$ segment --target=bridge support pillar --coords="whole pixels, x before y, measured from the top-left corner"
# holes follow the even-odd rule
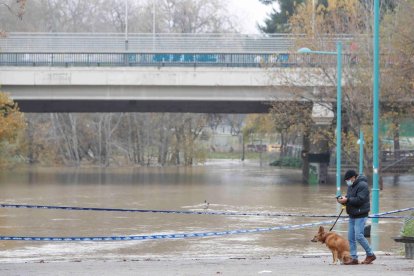
[[[329,143],[327,139],[323,139],[315,142],[310,143],[310,150],[308,154],[308,158],[310,174],[309,179],[309,184],[322,184],[327,183],[328,177],[328,169],[330,158],[330,154]],[[322,126],[317,126],[314,131],[325,131]]]
[[[334,116],[332,112],[322,105],[314,104],[312,110],[312,118],[315,123],[312,127],[308,127],[305,131],[303,143],[303,152],[302,156],[303,160],[303,180],[310,184],[319,184],[327,182],[328,174],[328,167],[330,159],[330,152],[328,139],[321,138],[314,141],[310,139],[310,132],[318,133],[322,133],[326,131],[331,127],[331,123]],[[324,135],[319,135],[320,137],[324,137]]]
[[[330,153],[328,140],[318,140],[316,143],[310,140],[309,136],[304,135],[302,156],[303,164],[302,171],[303,181],[309,184],[322,184],[327,182],[328,174],[328,167],[330,159]],[[321,127],[318,126],[316,131],[324,131],[322,130],[317,130]]]

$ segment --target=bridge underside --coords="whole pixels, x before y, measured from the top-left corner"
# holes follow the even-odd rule
[[[267,113],[271,104],[267,102],[241,101],[213,101],[175,100],[122,100],[16,100],[22,112],[44,113],[77,112],[91,113],[100,112],[140,112],[191,113],[232,113],[236,114],[249,113]]]
[[[54,112],[83,112],[87,113],[104,112],[136,112],[195,113],[231,113],[235,114],[260,113],[268,113],[271,101],[295,101],[299,100],[291,95],[292,88],[280,87],[274,89],[264,86],[243,87],[239,86],[150,86],[114,85],[109,86],[99,85],[20,85],[16,86],[4,85],[1,90],[8,92],[17,103],[23,112],[45,113]],[[310,89],[301,88],[302,92]]]

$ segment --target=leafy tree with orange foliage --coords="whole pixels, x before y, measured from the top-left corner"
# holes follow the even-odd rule
[[[365,160],[369,160],[372,138],[370,127],[372,123],[371,72],[372,65],[369,57],[372,56],[371,42],[365,34],[370,31],[372,18],[367,7],[361,5],[359,0],[328,0],[326,5],[317,5],[314,10],[311,1],[307,1],[297,6],[296,12],[290,19],[291,28],[293,33],[305,35],[295,43],[296,49],[306,47],[316,50],[336,52],[335,39],[332,35],[344,35],[338,39],[343,41],[343,54],[345,58],[352,53],[358,56],[358,63],[353,63],[345,61],[342,67],[343,72],[342,125],[342,155],[352,163],[358,164],[358,147],[357,142],[359,134],[359,130],[363,130],[365,134]],[[336,87],[337,75],[335,67],[324,65],[323,61],[328,60],[336,62],[336,56],[308,55],[309,61],[318,64],[316,74],[324,77],[330,81],[331,87],[320,87],[317,95],[306,99],[330,109],[336,115],[336,92],[332,87]],[[332,150],[336,145],[335,128],[331,127],[312,133],[311,138],[314,142],[327,139]],[[315,26],[312,26],[311,18],[315,12]],[[307,78],[311,81],[315,76],[311,74]],[[330,98],[335,99],[330,103],[325,100]],[[366,169],[371,167],[367,162]]]
[[[414,32],[413,28],[406,28],[414,22],[412,18],[414,11],[414,1],[402,0],[396,8],[393,13],[387,14],[383,20],[383,26],[382,49],[386,49],[390,56],[384,63],[385,67],[382,74],[385,81],[381,82],[382,90],[382,97],[387,101],[387,111],[383,115],[383,119],[389,123],[388,136],[393,138],[394,148],[397,157],[400,157],[397,152],[400,148],[399,137],[399,130],[401,121],[406,118],[413,118],[414,100],[414,68],[413,64],[414,60]]]
[[[0,165],[7,163],[7,156],[14,155],[19,149],[10,145],[17,142],[19,135],[25,127],[25,123],[23,115],[19,110],[17,104],[6,94],[0,92]]]
[[[343,155],[353,163],[358,165],[358,138],[359,130],[363,130],[365,134],[365,172],[369,173],[372,168],[370,161],[372,154],[372,28],[372,3],[358,0],[327,0],[327,5],[318,5],[314,8],[310,0],[296,6],[295,14],[291,16],[289,20],[292,33],[303,35],[296,43],[295,50],[304,47],[324,51],[336,51],[335,43],[337,39],[343,41],[343,78],[342,105],[343,121],[342,138]],[[413,29],[405,27],[412,25],[414,6],[412,1],[402,0],[397,2],[382,1],[381,13],[381,55],[381,119],[391,121],[394,127],[390,129],[394,134],[395,150],[398,150],[398,131],[399,121],[407,117],[412,117],[414,72],[412,64],[414,50]],[[325,65],[321,60],[336,60],[336,56],[326,56],[310,55],[306,57],[309,62],[317,65],[318,74],[332,81],[332,87],[336,86],[336,71],[334,67]],[[306,99],[317,103],[326,104],[326,99],[335,95],[335,90],[328,88],[320,88],[316,97]],[[329,139],[331,148],[335,146],[335,134],[332,130],[313,134],[313,139]],[[331,102],[331,111],[336,113],[335,102]],[[312,26],[312,15],[315,19],[315,26]],[[315,75],[309,74],[308,79],[312,79]]]

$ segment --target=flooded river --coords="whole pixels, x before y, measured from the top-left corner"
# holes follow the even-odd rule
[[[300,213],[313,214],[336,214],[338,209],[334,199],[335,191],[334,185],[311,186],[302,184],[300,171],[265,166],[261,168],[257,161],[214,161],[202,166],[190,168],[159,168],[109,169],[39,168],[0,172],[0,203],[113,208],[178,210],[202,211],[206,207],[204,201],[209,202],[208,211]],[[295,230],[277,230],[269,232],[196,238],[136,241],[90,242],[40,242],[0,241],[0,262],[101,259],[129,259],[224,258],[261,258],[274,255],[328,252],[323,245],[309,242],[318,227]],[[307,223],[331,219],[321,218],[196,215],[149,213],[132,213],[0,208],[0,235],[19,236],[114,236],[222,231]],[[414,206],[414,176],[402,176],[398,178],[384,177],[384,189],[380,195],[380,212]],[[377,250],[398,252],[402,247],[390,238],[398,235],[402,225],[402,219],[381,219],[378,228],[378,237],[373,241]],[[336,230],[346,236],[346,223],[337,225]]]

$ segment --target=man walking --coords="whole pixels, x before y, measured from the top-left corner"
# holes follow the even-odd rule
[[[346,210],[349,216],[349,220],[348,239],[349,241],[352,260],[344,263],[346,265],[354,265],[358,264],[357,247],[356,241],[361,245],[366,252],[366,258],[361,264],[371,264],[376,258],[367,240],[364,236],[364,228],[370,210],[369,191],[366,177],[362,175],[359,176],[354,170],[348,170],[345,174],[344,179],[346,182],[348,187],[346,196],[339,197],[337,201],[342,204],[346,204]]]

